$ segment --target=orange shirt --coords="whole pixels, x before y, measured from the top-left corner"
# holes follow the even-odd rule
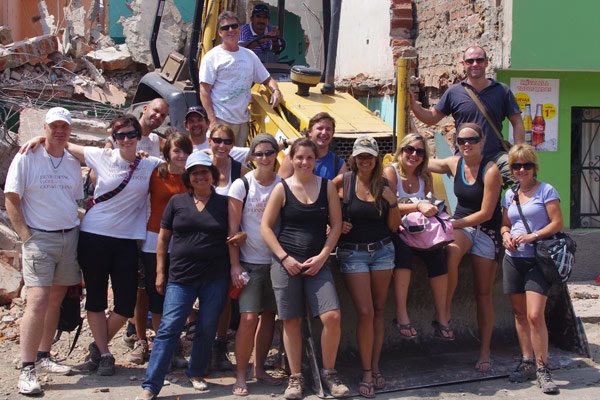
[[[152,173],[149,187],[151,212],[146,229],[149,231],[158,233],[160,229],[160,224],[164,210],[168,202],[173,195],[187,192],[188,190],[183,183],[180,175],[175,175],[167,172],[167,178],[163,179],[158,176],[158,167]]]

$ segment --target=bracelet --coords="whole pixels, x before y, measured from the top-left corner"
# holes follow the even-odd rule
[[[535,236],[537,241],[538,240],[540,239],[538,232],[537,234],[537,231],[534,231],[533,233]]]
[[[289,257],[289,254],[287,254],[282,258],[281,257],[280,262],[283,263],[283,261]]]
[[[398,207],[398,203],[396,202],[393,203],[393,204],[388,207],[391,209],[396,208]]]

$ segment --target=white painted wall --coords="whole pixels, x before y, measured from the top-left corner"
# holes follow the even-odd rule
[[[343,0],[342,5],[336,67],[336,80],[351,77],[361,73],[377,78],[394,78],[394,67],[392,51],[390,44],[390,0]]]

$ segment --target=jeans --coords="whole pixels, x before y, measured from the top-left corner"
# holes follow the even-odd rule
[[[146,379],[141,386],[157,396],[161,389],[172,358],[176,349],[178,341],[186,320],[196,299],[199,299],[198,319],[196,325],[196,332],[186,374],[190,378],[203,375],[209,360],[220,314],[224,308],[229,282],[225,277],[216,280],[202,281],[189,286],[175,283],[167,283],[162,320],[154,342],[146,373]]]

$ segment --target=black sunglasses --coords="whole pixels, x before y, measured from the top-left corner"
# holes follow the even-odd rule
[[[469,143],[472,145],[479,143],[481,140],[482,139],[478,136],[473,136],[469,137],[457,137],[456,142],[457,140],[457,144],[461,146],[467,144],[465,143]]]
[[[122,132],[118,132],[114,133],[114,136],[116,140],[124,140],[125,138],[126,137],[130,139],[132,139],[137,138],[138,134],[136,130],[132,130],[130,131]]]
[[[229,139],[215,138],[211,138],[212,141],[217,144],[221,144],[222,143],[226,145],[231,145],[233,144],[233,140]]]
[[[234,24],[224,25],[219,27],[219,30],[223,31],[227,31],[231,29],[236,29],[239,27],[239,23],[232,23]]]
[[[256,152],[252,153],[252,156],[257,158],[268,157],[269,157],[275,154],[276,153],[275,150],[268,150],[264,152]]]
[[[535,166],[535,164],[531,162],[519,163],[516,162],[511,164],[511,169],[517,171],[521,170],[523,168],[528,171],[533,169]]]
[[[415,153],[420,157],[424,157],[425,155],[425,150],[421,148],[416,148],[412,146],[408,145],[402,148],[403,152],[404,152],[410,155],[414,153]]]
[[[486,61],[486,58],[482,57],[478,58],[474,58],[464,59],[464,62],[469,65],[475,64],[474,63],[476,60],[478,64],[481,64]]]

